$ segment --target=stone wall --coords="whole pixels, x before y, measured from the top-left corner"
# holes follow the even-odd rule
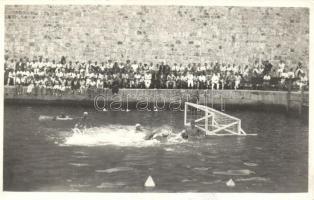
[[[309,8],[285,8],[223,7],[161,6],[142,6],[70,5],[66,6],[52,5],[5,5],[5,55],[16,57],[25,56],[32,58],[36,56],[41,56],[59,60],[62,55],[67,56],[68,60],[96,60],[101,61],[109,59],[122,60],[130,59],[145,62],[164,60],[168,62],[184,63],[189,62],[222,61],[240,63],[251,62],[256,59],[269,59],[275,62],[281,58],[292,64],[301,61],[307,66],[309,57]]]

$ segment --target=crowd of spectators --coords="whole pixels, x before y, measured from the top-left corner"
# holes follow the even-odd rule
[[[111,60],[99,63],[90,61],[86,62],[73,61],[69,61],[63,56],[59,61],[40,58],[31,60],[27,58],[21,58],[17,60],[9,58],[5,58],[5,75],[4,77],[5,85],[15,85],[17,89],[17,94],[32,94],[36,93],[56,95],[63,95],[68,89],[75,93],[82,94],[89,90],[108,88],[112,89],[113,93],[117,93],[120,88],[153,88],[204,89],[254,89],[275,90],[308,89],[308,79],[301,61],[295,66],[289,66],[282,60],[275,66],[268,61],[256,62],[249,65],[228,64],[219,62],[197,63],[190,63],[186,65],[178,63],[143,63],[135,61],[126,60],[125,62],[119,62]]]

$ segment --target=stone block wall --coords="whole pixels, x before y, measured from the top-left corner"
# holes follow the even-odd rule
[[[257,59],[268,59],[276,63],[280,58],[286,60],[290,66],[300,61],[307,67],[309,58],[309,8],[304,8],[236,7],[172,6],[136,6],[88,5],[5,5],[5,54],[11,57],[17,57],[26,56],[32,58],[36,56],[41,56],[59,60],[62,55],[66,56],[68,60],[84,61],[88,60],[101,61],[111,59],[121,61],[128,59],[143,62],[154,62],[165,61],[169,63],[176,63],[223,61],[231,63],[243,63],[252,62]]]

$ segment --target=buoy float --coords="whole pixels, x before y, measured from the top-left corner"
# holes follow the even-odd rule
[[[105,108],[103,108],[103,111],[107,111],[107,109]]]
[[[144,185],[146,187],[155,187],[156,186],[154,182],[154,181],[151,176],[149,176],[146,181]]]
[[[157,107],[155,106],[154,105],[154,110],[155,112],[158,111]]]
[[[226,185],[229,187],[234,187],[235,186],[235,182],[231,179],[228,179],[230,180],[226,182]]]

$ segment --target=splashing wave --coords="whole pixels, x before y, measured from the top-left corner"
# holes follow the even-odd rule
[[[185,141],[177,134],[173,132],[168,128],[158,128],[158,133],[162,135],[163,133],[167,132],[171,135],[165,140],[161,141],[157,139],[145,140],[144,137],[148,134],[150,134],[153,130],[148,129],[144,128],[143,131],[136,132],[134,126],[113,125],[109,125],[105,127],[95,127],[84,130],[86,131],[82,134],[76,133],[70,134],[66,137],[61,145],[95,146],[111,145],[122,146],[126,146],[141,147],[158,145],[162,143],[172,144],[173,143],[181,143]]]

